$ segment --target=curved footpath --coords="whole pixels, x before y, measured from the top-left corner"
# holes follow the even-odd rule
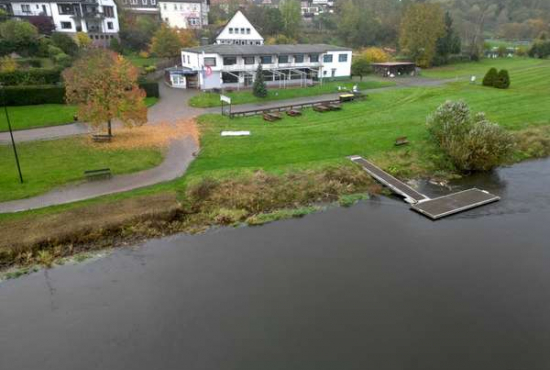
[[[100,196],[123,192],[175,179],[183,175],[191,162],[194,158],[193,153],[198,151],[198,146],[191,137],[171,141],[165,158],[161,165],[151,169],[131,174],[114,176],[111,180],[69,185],[57,188],[39,196],[0,203],[0,213],[18,212],[90,199]],[[218,113],[220,108],[203,109],[190,107],[187,102],[197,92],[170,88],[161,82],[159,85],[161,100],[148,110],[149,125],[164,122],[172,123],[183,120],[187,120],[203,113]],[[58,139],[64,137],[86,134],[90,132],[89,128],[83,123],[72,124],[18,131],[14,131],[14,137],[17,142]],[[328,94],[326,95],[239,105],[238,110],[245,110],[270,107],[294,103],[298,104],[321,99],[333,99],[339,94]],[[368,90],[368,94],[407,87],[439,86],[449,81],[445,80],[424,79],[420,78],[412,79],[408,78],[397,80],[398,85],[390,87]],[[0,137],[0,145],[10,144],[10,137],[8,132],[1,132]]]

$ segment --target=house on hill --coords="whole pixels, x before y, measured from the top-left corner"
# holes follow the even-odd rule
[[[118,37],[119,27],[117,8],[116,3],[112,0],[98,0],[94,1],[80,0],[74,0],[68,1],[62,0],[48,1],[32,0],[22,1],[0,0],[0,8],[4,9],[9,15],[15,18],[30,20],[32,17],[43,16],[48,17],[52,22],[55,27],[55,32],[65,33],[72,36],[79,32],[87,33],[95,46],[108,46],[111,39]]]
[[[264,45],[264,39],[244,15],[239,9],[235,14],[221,31],[216,38],[216,44],[235,45]]]

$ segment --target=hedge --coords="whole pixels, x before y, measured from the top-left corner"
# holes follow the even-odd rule
[[[139,87],[145,91],[147,97],[154,97],[159,98],[160,96],[159,91],[159,87],[157,82],[139,82]]]
[[[33,85],[31,86],[6,86],[4,89],[5,100],[9,106],[38,105],[43,104],[65,104],[65,90],[64,86],[48,85]],[[144,83],[140,83],[139,87],[145,91],[148,97],[159,97],[159,88],[157,82],[148,82]],[[0,104],[5,104],[2,100]]]
[[[23,70],[18,70],[10,72],[0,72],[0,83],[6,86],[31,85],[53,85],[59,83],[61,80],[61,70],[57,69],[51,69],[33,68],[35,69]]]
[[[65,104],[65,88],[61,86],[50,85],[42,86],[34,85],[36,86],[8,86],[4,88],[4,94],[5,100],[9,106],[37,105],[44,104]]]

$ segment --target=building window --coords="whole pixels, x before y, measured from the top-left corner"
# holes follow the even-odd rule
[[[261,56],[260,59],[261,64],[271,64],[272,62],[272,56]]]
[[[70,22],[61,22],[61,28],[64,29],[72,29],[72,23]]]
[[[147,0],[142,0],[142,4],[145,5],[147,5]]]
[[[339,54],[338,60],[340,61],[338,62],[347,62],[348,58],[348,55],[346,54]]]
[[[151,0],[151,5],[155,6],[156,4],[156,0]]]
[[[233,28],[229,28],[229,34],[233,34]]]
[[[114,16],[114,11],[112,6],[103,6],[103,10],[106,17],[113,18]]]
[[[244,64],[247,65],[254,65],[255,63],[255,58],[253,57],[246,57],[242,58],[244,59]]]
[[[212,67],[212,66],[216,66],[216,58],[214,57],[205,57],[204,60],[204,65]],[[224,59],[224,65],[225,63],[225,57]],[[188,62],[189,64],[189,59]]]
[[[251,33],[251,29],[250,28],[246,28],[246,33],[249,34]]]
[[[327,55],[324,55],[323,59],[324,63],[332,63],[333,59],[333,55],[325,54]]]
[[[174,10],[177,10],[177,4],[174,4]]]
[[[113,30],[114,29],[113,24],[113,22],[107,22],[107,27],[109,30]]]
[[[22,4],[21,7],[21,11],[24,13],[29,13],[31,12],[30,5],[26,4]]]
[[[74,9],[72,5],[70,4],[58,4],[58,6],[59,14],[66,15],[70,15],[74,14]]]
[[[164,2],[163,7],[164,8],[162,9],[167,10],[167,6]]]
[[[282,55],[278,57],[279,64],[280,63],[287,63],[289,62],[289,58],[288,55]]]
[[[294,58],[295,63],[303,63],[304,61],[304,55],[300,54],[299,55],[295,55]]]
[[[237,60],[236,57],[224,57],[223,60],[223,64],[227,66],[229,65],[233,65],[237,64]]]
[[[315,63],[319,62],[319,55],[317,54],[312,54],[309,56],[310,60],[311,63]]]
[[[245,34],[245,28],[241,28],[240,31],[241,29],[241,34]]]
[[[191,26],[196,26],[200,25],[200,23],[199,18],[188,18],[188,24]]]

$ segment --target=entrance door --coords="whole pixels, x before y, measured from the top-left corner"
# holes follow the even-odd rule
[[[335,77],[336,69],[333,68],[331,71],[331,77]]]
[[[252,75],[246,74],[244,77],[244,85],[245,87],[250,86],[253,84],[253,80]]]

